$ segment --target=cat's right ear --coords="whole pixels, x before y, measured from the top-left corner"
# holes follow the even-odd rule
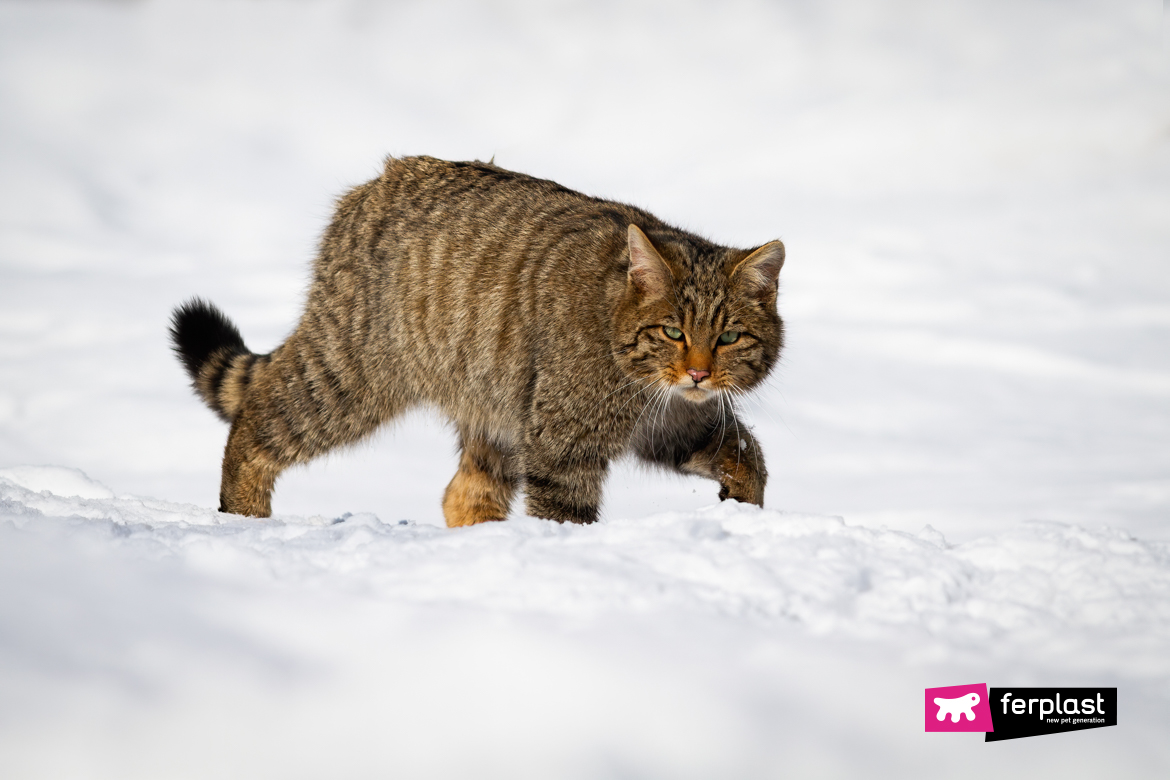
[[[673,278],[668,265],[641,229],[631,223],[628,228],[628,241],[630,262],[628,274],[629,284],[645,297],[654,298],[666,296],[673,286]]]
[[[785,261],[785,247],[781,241],[777,240],[761,246],[737,264],[730,274],[732,280],[747,294],[754,298],[761,300],[776,293],[779,273]]]

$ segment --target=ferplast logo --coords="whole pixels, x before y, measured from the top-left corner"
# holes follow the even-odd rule
[[[1117,688],[990,688],[991,706],[995,731],[986,735],[985,741],[994,741],[1097,728],[1117,725]]]
[[[926,689],[926,731],[964,731],[985,732],[985,741],[997,741],[1117,725],[1117,688],[989,688],[983,684]]]
[[[929,732],[936,731],[969,732],[984,732],[993,731],[994,727],[988,704],[988,692],[986,683],[935,688],[929,688],[925,690],[926,706],[925,730]]]

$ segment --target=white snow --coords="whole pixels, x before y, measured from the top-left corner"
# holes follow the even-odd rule
[[[107,499],[114,498],[114,493],[107,487],[90,479],[78,469],[61,467],[16,466],[9,468],[0,469],[0,478],[16,486],[38,493],[43,492],[54,496],[71,497],[86,499]]]
[[[963,756],[952,776],[1041,766],[1075,776],[1119,766],[1148,770],[1164,759],[1164,707],[1170,670],[1170,546],[1112,531],[1041,522],[953,546],[929,526],[917,535],[729,503],[586,527],[562,526],[528,518],[455,531],[361,514],[336,519],[285,517],[257,521],[145,498],[62,498],[0,477],[0,606],[4,755],[15,776],[203,777],[235,772],[242,776],[669,777],[896,774]],[[1125,708],[1118,730],[1068,738],[1054,746],[993,752],[971,734],[965,742],[922,734],[922,687],[970,679],[1024,685],[1054,679],[1064,684],[1118,685]]]
[[[1170,40],[1157,3],[676,3],[72,2],[0,4],[0,727],[0,775],[6,778],[695,777],[1163,777],[1170,761],[1170,348]],[[713,484],[617,465],[599,525],[571,528],[523,517],[470,529],[442,529],[439,496],[455,468],[452,435],[437,418],[416,412],[370,442],[282,477],[273,520],[247,520],[214,512],[225,427],[195,399],[164,338],[170,308],[195,293],[220,303],[256,350],[270,350],[295,324],[314,243],[340,191],[375,174],[385,153],[488,159],[598,195],[630,201],[722,242],[747,246],[782,237],[788,249],[780,304],[790,332],[782,367],[746,409],[769,460],[768,510],[716,502]],[[1118,727],[985,745],[978,734],[923,734],[923,688],[977,682],[998,686],[1118,686]]]

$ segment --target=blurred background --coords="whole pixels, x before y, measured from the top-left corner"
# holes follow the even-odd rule
[[[1170,61],[1163,5],[1157,2],[517,2],[86,2],[4,1],[0,15],[0,465],[53,464],[79,468],[118,492],[215,506],[225,428],[193,395],[165,340],[169,310],[192,294],[211,298],[236,320],[253,350],[268,351],[295,327],[315,246],[338,194],[378,174],[385,154],[487,159],[597,196],[626,201],[722,243],[747,247],[780,237],[789,248],[780,304],[790,332],[781,367],[747,408],[769,458],[768,506],[917,531],[927,523],[958,539],[1037,518],[1119,526],[1147,537],[1167,538],[1170,479]],[[290,472],[277,487],[276,512],[333,517],[347,511],[440,524],[439,495],[455,469],[453,436],[440,419],[420,411],[356,449]],[[621,464],[610,481],[604,514],[624,518],[712,503],[714,486]]]

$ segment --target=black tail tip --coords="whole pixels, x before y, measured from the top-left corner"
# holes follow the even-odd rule
[[[199,298],[193,298],[175,309],[171,318],[170,335],[173,349],[177,353],[193,380],[198,377],[199,369],[214,352],[225,347],[230,348],[232,352],[247,352],[245,344],[238,330],[222,312],[209,302]]]

